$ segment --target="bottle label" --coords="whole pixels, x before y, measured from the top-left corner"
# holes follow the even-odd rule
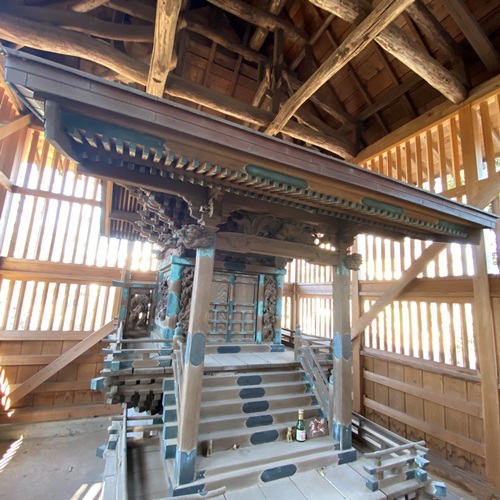
[[[298,430],[297,428],[296,435],[296,440],[300,442],[302,442],[306,440],[306,430]]]

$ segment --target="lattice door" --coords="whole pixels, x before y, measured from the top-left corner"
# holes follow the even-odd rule
[[[215,272],[212,284],[212,298],[209,319],[210,335],[208,341],[245,342],[254,342],[256,333],[258,277],[244,274]]]

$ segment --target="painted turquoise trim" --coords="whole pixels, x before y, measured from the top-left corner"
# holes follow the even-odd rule
[[[259,177],[275,182],[282,184],[286,184],[297,188],[304,189],[308,188],[308,184],[306,180],[271,170],[257,165],[247,164],[244,168],[246,173],[250,175]]]
[[[362,198],[362,204],[370,208],[374,208],[374,209],[387,211],[387,212],[396,214],[396,215],[400,216],[404,215],[405,212],[403,208],[398,206],[379,201],[374,199],[368,198]]]
[[[205,351],[205,337],[202,332],[198,332],[192,335],[188,334],[188,340],[186,348],[186,357],[192,365],[197,366],[203,363],[204,359]]]
[[[449,231],[467,235],[468,231],[466,227],[462,225],[453,223],[447,221],[441,220],[439,220],[437,224],[438,228],[443,228]]]
[[[170,278],[171,282],[173,282],[178,281],[182,279],[183,266],[178,264],[172,264],[170,274]]]
[[[190,258],[185,258],[176,256],[172,256],[171,261],[173,266],[175,264],[183,266],[188,266],[193,265],[193,263]]]
[[[167,297],[166,312],[166,316],[169,317],[173,317],[177,315],[180,310],[180,298],[178,294],[172,291],[169,291]]]
[[[74,114],[66,113],[63,112],[61,118],[62,125],[66,128],[76,127],[74,128],[85,130],[87,135],[89,133],[102,135],[106,138],[113,137],[123,144],[124,140],[134,145],[138,144],[146,148],[153,148],[162,155],[165,148],[165,139],[148,134],[142,133],[99,120]]]
[[[262,342],[262,331],[258,331],[256,334],[256,342],[259,344],[263,343]]]
[[[263,317],[263,312],[264,304],[262,300],[259,300],[257,306],[257,313],[258,317]]]
[[[198,256],[201,257],[214,258],[215,253],[215,249],[212,245],[211,247],[197,249],[196,251]]]
[[[334,333],[333,342],[333,351],[334,359],[339,360],[341,359],[342,355],[342,336],[337,332]]]
[[[127,307],[124,305],[123,304],[120,308],[119,320],[124,321],[126,318]]]

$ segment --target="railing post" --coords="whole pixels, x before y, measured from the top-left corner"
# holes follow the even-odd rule
[[[302,338],[301,325],[297,323],[294,336],[294,358],[296,362],[301,360],[300,359],[300,355],[299,353],[302,346]]]
[[[186,349],[184,363],[178,441],[174,472],[176,485],[183,485],[192,482],[195,478],[195,462],[197,450],[204,363],[205,345],[211,294],[211,284],[213,277],[215,250],[215,228],[208,228],[203,226],[199,228],[200,236],[199,240],[203,242],[203,247],[196,247],[196,260]]]

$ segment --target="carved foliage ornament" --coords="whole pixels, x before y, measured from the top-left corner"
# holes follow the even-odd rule
[[[184,336],[188,336],[187,335],[189,324],[189,315],[190,311],[192,294],[194,279],[194,267],[185,267],[182,274],[181,287],[180,304],[180,308],[178,316],[178,321],[182,323],[182,331]]]
[[[357,253],[352,253],[350,254],[346,254],[344,257],[343,262],[345,266],[349,269],[354,271],[358,271],[363,261],[362,255]]]
[[[264,297],[262,339],[264,341],[269,341],[273,339],[275,331],[276,315],[277,289],[276,278],[271,275],[266,275],[264,282]]]
[[[281,219],[269,214],[256,214],[244,211],[236,211],[231,214],[227,223],[227,230],[231,232],[236,232],[248,235],[257,236],[273,239],[310,245],[314,245],[320,237],[319,232],[317,228],[309,224],[291,219]]]

